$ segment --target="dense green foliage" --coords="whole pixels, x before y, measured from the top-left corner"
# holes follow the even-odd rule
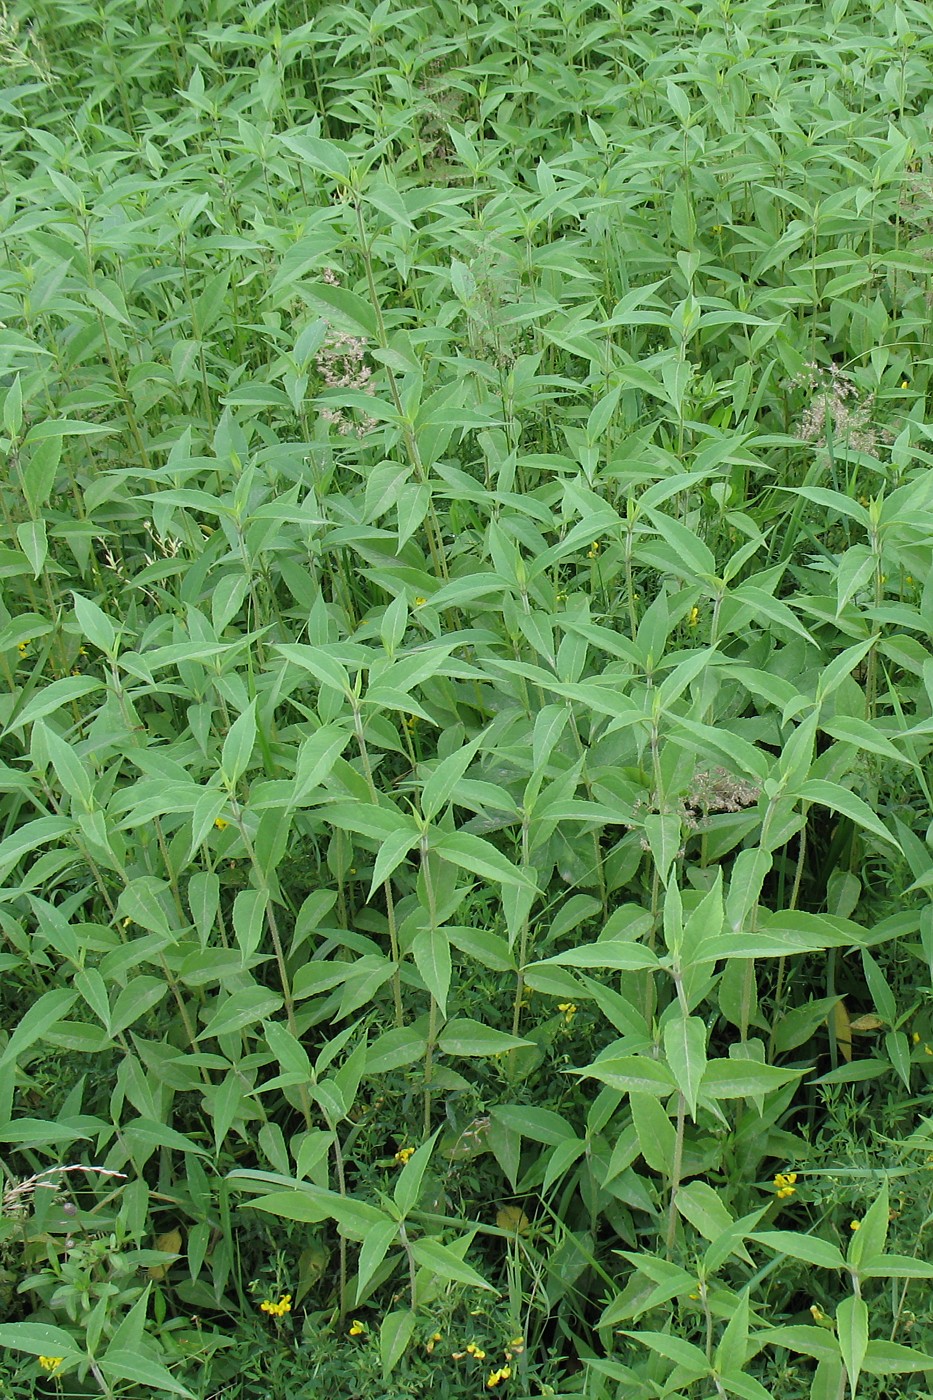
[[[232,1397],[241,1400],[569,1395],[605,1400],[920,1398],[932,1370],[933,1070],[933,471],[927,410],[933,317],[933,14],[913,1],[448,0],[313,7],[307,0],[25,0],[1,7],[0,406],[2,429],[0,787],[0,1392],[5,1395]]]

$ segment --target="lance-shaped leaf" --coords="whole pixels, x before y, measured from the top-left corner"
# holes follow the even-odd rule
[[[675,1078],[677,1086],[687,1103],[692,1117],[696,1116],[697,1101],[701,1083],[707,1066],[706,1049],[706,1025],[702,1018],[679,1016],[668,1021],[664,1027],[664,1047],[668,1065]]]

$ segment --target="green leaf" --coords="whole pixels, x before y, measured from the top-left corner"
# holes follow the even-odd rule
[[[814,1266],[835,1269],[845,1268],[845,1260],[841,1252],[835,1244],[815,1236],[787,1231],[762,1231],[750,1236],[753,1240],[775,1251]]]
[[[417,1203],[420,1194],[423,1178],[431,1157],[440,1129],[437,1129],[428,1141],[422,1144],[402,1167],[393,1192],[393,1198],[402,1216],[407,1216]]]
[[[325,320],[338,331],[354,336],[361,335],[368,340],[377,340],[378,327],[374,311],[368,301],[347,289],[321,282],[308,282],[302,281],[296,289],[297,294],[306,305],[311,313]]]
[[[520,1104],[506,1104],[490,1108],[490,1117],[503,1123],[506,1128],[530,1140],[553,1146],[575,1138],[574,1130],[562,1115],[550,1109]]]
[[[236,992],[224,1000],[197,1039],[201,1040],[231,1034],[268,1018],[282,1007],[284,999],[278,994],[256,984]]]
[[[15,1062],[16,1058],[37,1041],[43,1039],[62,1019],[77,999],[76,992],[63,988],[59,988],[44,993],[26,1010],[9,1039],[0,1056],[0,1066]]]
[[[749,1301],[747,1291],[743,1291],[734,1305],[731,1316],[716,1349],[714,1360],[714,1368],[721,1376],[729,1373],[741,1375],[746,1365],[749,1336]]]
[[[859,1377],[869,1341],[869,1322],[867,1305],[862,1297],[848,1296],[839,1303],[836,1312],[837,1335],[852,1395],[856,1394]]]
[[[417,931],[412,942],[412,957],[429,991],[437,1003],[442,1016],[446,1016],[446,1005],[452,970],[450,947],[446,932],[442,929],[426,929]]]
[[[901,752],[876,726],[855,717],[840,715],[821,721],[820,727],[827,733],[838,740],[851,744],[860,749],[877,754],[894,762],[910,765],[915,763],[908,755]]]
[[[696,1116],[697,1098],[706,1067],[706,1026],[703,1018],[678,1016],[666,1022],[663,1035],[665,1055],[678,1087],[687,1103],[692,1117]]]
[[[477,1057],[494,1056],[511,1050],[531,1046],[533,1042],[502,1032],[470,1018],[456,1018],[446,1024],[438,1039],[438,1046],[443,1053],[463,1057]]]
[[[709,1373],[711,1368],[703,1351],[693,1344],[681,1338],[665,1333],[639,1331],[623,1333],[685,1370],[693,1381]]]
[[[136,1144],[145,1149],[152,1149],[164,1147],[186,1153],[207,1156],[207,1152],[189,1138],[166,1124],[142,1116],[125,1122],[122,1131],[131,1144]]]
[[[399,1243],[399,1223],[393,1220],[386,1219],[372,1224],[368,1229],[363,1239],[359,1253],[357,1295],[362,1297],[373,1274],[382,1262],[393,1243]]]
[[[419,1265],[438,1277],[447,1281],[477,1287],[492,1292],[497,1291],[483,1277],[463,1261],[454,1250],[432,1238],[423,1238],[413,1242],[411,1247],[415,1260]]]
[[[388,1378],[407,1348],[415,1329],[417,1318],[412,1310],[396,1310],[385,1314],[380,1325],[380,1356],[384,1377]]]
[[[862,1278],[906,1278],[933,1279],[933,1263],[911,1257],[888,1253],[866,1258],[859,1264],[859,1273]],[[856,1234],[862,1234],[861,1228]]]
[[[714,1059],[708,1061],[701,1085],[701,1096],[715,1101],[736,1098],[755,1098],[773,1091],[801,1077],[807,1070],[783,1069],[748,1059]]]
[[[64,677],[43,685],[18,712],[14,711],[5,727],[4,733],[13,733],[24,726],[60,709],[70,706],[78,699],[102,688],[102,681],[92,676]]]
[[[76,1359],[84,1353],[72,1335],[61,1328],[50,1324],[31,1322],[19,1322],[11,1324],[0,1324],[0,1346],[26,1352],[33,1355],[62,1356],[68,1361]]]
[[[230,790],[234,789],[239,779],[246,771],[255,745],[257,730],[256,713],[256,701],[252,700],[246,709],[235,721],[224,741],[221,759],[221,771],[224,783]]]
[[[305,134],[298,135],[280,135],[277,140],[287,150],[296,155],[303,164],[320,173],[344,183],[348,181],[350,173],[349,159],[343,150],[331,141]]]
[[[25,494],[31,515],[35,518],[47,502],[54,485],[62,453],[62,435],[52,435],[39,442],[23,470]]]
[[[25,521],[16,526],[15,532],[18,544],[26,557],[32,570],[34,579],[38,579],[44,567],[48,553],[48,543],[46,525],[44,518]]]
[[[370,899],[377,888],[387,881],[407,857],[412,849],[419,844],[421,832],[413,820],[400,817],[401,830],[395,831],[381,841],[374,865],[370,886]]]
[[[136,1351],[111,1348],[97,1361],[105,1375],[118,1381],[123,1380],[141,1384],[153,1391],[161,1390],[193,1400],[197,1400],[192,1392],[175,1380],[170,1371],[160,1363]]]
[[[495,882],[525,887],[533,886],[533,882],[489,842],[464,831],[442,832],[435,828],[431,831],[430,848],[448,860],[471,873]]]
[[[367,1051],[366,1071],[370,1074],[381,1074],[413,1063],[423,1058],[427,1048],[427,1038],[413,1027],[406,1027],[388,1031],[376,1039]]]
[[[758,1335],[768,1345],[780,1346],[813,1358],[819,1361],[838,1361],[840,1354],[839,1343],[835,1334],[823,1328],[801,1325],[789,1325],[772,1328]]]
[[[645,1093],[665,1096],[677,1088],[673,1075],[667,1066],[645,1056],[603,1054],[587,1068],[572,1072],[588,1077],[596,1078],[610,1087],[626,1093]]]
[[[933,1356],[894,1342],[882,1340],[872,1340],[868,1342],[863,1359],[862,1368],[867,1374],[880,1375],[926,1372],[933,1372]]]
[[[706,1182],[696,1180],[681,1184],[676,1194],[675,1201],[677,1210],[710,1244],[715,1244],[736,1228],[736,1223],[717,1191]],[[748,1252],[741,1243],[740,1239],[736,1239],[730,1252],[750,1262]]]
[[[900,850],[899,843],[872,811],[868,804],[849,790],[838,784],[820,779],[809,779],[797,785],[796,796],[805,800],[818,803],[839,813],[896,848]]]
[[[644,945],[623,939],[607,939],[570,949],[564,953],[528,965],[528,970],[556,965],[592,969],[610,969],[624,971],[636,971],[655,968],[659,965],[657,955]]]
[[[667,1109],[654,1094],[639,1092],[629,1092],[633,1128],[635,1132],[638,1150],[646,1163],[652,1170],[664,1176],[669,1173],[676,1149],[676,1133]]]
[[[73,591],[72,596],[78,625],[85,638],[108,656],[112,657],[116,655],[116,630],[110,619],[96,603]]]

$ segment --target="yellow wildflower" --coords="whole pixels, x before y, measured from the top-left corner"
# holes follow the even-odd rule
[[[366,1329],[363,1323],[358,1320],[353,1320],[349,1332],[349,1336],[360,1336],[365,1334]]]
[[[419,595],[415,597],[414,602],[416,607],[420,607],[424,606],[427,602],[427,597]]]
[[[599,541],[593,541],[587,553],[587,558],[594,560],[598,555],[602,546]]]
[[[795,1194],[795,1184],[797,1179],[797,1175],[794,1171],[790,1173],[779,1173],[775,1175],[774,1180],[775,1193],[778,1199],[786,1199]]]
[[[916,1031],[912,1033],[912,1041],[914,1045],[918,1045],[920,1043],[921,1039],[920,1033]]]
[[[518,1335],[509,1342],[509,1349],[515,1354],[520,1355],[524,1350],[524,1339],[522,1335]]]
[[[486,1352],[479,1348],[475,1343],[471,1342],[465,1348],[467,1354],[472,1356],[479,1361],[485,1360],[486,1356]]]
[[[394,1157],[394,1161],[398,1164],[404,1166],[409,1160],[416,1150],[412,1147],[403,1147],[397,1151]]]
[[[44,1356],[40,1355],[38,1358],[38,1364],[44,1370],[50,1373],[54,1373],[62,1364],[64,1358],[59,1356]]]
[[[437,1343],[442,1340],[442,1334],[439,1332],[435,1332],[428,1340],[425,1345],[425,1349],[428,1355],[432,1353]]]
[[[227,828],[229,824],[228,821],[220,817],[219,817],[214,820],[214,825],[218,830],[222,831]]]
[[[491,1371],[486,1383],[488,1389],[492,1389],[496,1387],[500,1381],[508,1379],[511,1375],[511,1369],[507,1364],[499,1368]]]
[[[289,1313],[291,1310],[292,1294],[287,1294],[281,1296],[277,1303],[267,1299],[262,1301],[259,1309],[273,1317],[279,1318]]]
[[[700,614],[699,606],[693,606],[690,611],[687,618],[688,626],[693,627],[698,625]]]
[[[569,1025],[577,1012],[577,1006],[570,1002],[558,1003],[558,1010],[563,1013],[565,1022]]]
[[[850,1230],[854,1232],[859,1230],[861,1227],[861,1221],[854,1219],[850,1221],[849,1226]]]

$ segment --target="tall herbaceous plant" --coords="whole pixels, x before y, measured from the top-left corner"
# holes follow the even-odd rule
[[[923,1400],[933,1376],[933,852],[933,430],[927,420],[933,317],[933,18],[918,1],[450,0],[317,5],[304,0],[9,0],[0,6],[0,669],[0,1388],[5,1395],[278,1400],[584,1396],[591,1400]]]

